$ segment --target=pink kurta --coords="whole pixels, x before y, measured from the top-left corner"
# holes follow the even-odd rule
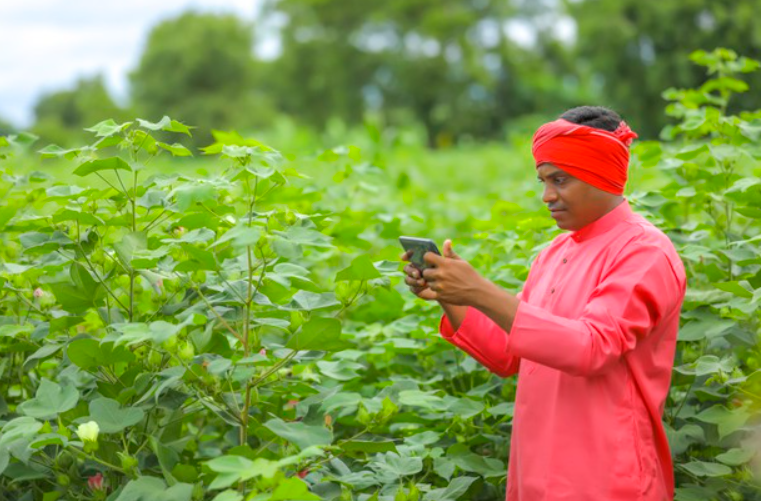
[[[503,377],[518,373],[518,378],[506,496],[507,501],[659,501],[673,499],[674,483],[670,451],[661,418],[670,383],[682,302],[686,285],[684,267],[668,237],[641,216],[632,212],[627,200],[596,221],[575,232],[561,234],[535,258],[520,297],[521,301],[509,335],[480,311],[470,306],[460,328],[455,333],[445,314],[439,327],[443,337],[475,358],[489,370]]]

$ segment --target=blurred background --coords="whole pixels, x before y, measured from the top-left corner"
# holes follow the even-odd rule
[[[761,58],[761,23],[754,22],[761,0],[187,0],[114,2],[37,0],[0,3],[0,135],[27,129],[41,137],[41,144],[79,145],[91,136],[82,130],[106,118],[159,120],[165,114],[195,127],[195,146],[209,144],[212,129],[231,130],[274,140],[288,136],[291,143],[310,147],[353,130],[374,134],[402,131],[406,140],[437,149],[469,143],[509,140],[511,134],[531,132],[537,123],[579,104],[598,104],[616,108],[643,138],[656,138],[666,122],[662,92],[669,87],[694,87],[706,79],[705,72],[687,59],[691,51],[723,46],[753,58]],[[750,92],[732,102],[739,109],[761,108],[761,94]],[[751,76],[750,88],[759,88],[759,74]]]

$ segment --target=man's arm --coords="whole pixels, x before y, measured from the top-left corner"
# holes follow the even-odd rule
[[[508,334],[511,330],[520,302],[519,298],[490,281],[486,280],[484,285],[474,299],[473,306],[490,318]]]
[[[501,377],[507,377],[518,372],[520,364],[520,359],[511,355],[507,349],[508,340],[506,332],[490,318],[480,311],[470,306],[458,306],[439,301],[445,312],[441,319],[439,328],[442,338],[469,354],[491,372]]]
[[[586,376],[602,374],[615,364],[626,352],[635,348],[638,340],[648,334],[656,323],[681,304],[685,286],[684,277],[676,274],[664,252],[660,248],[646,245],[631,245],[594,290],[579,317],[571,319],[555,315],[537,306],[522,301],[493,284],[475,297],[473,306],[484,313],[508,333],[505,348],[512,356],[523,358],[575,375]]]
[[[467,306],[453,305],[440,300],[437,300],[444,311],[446,315],[449,320],[450,324],[455,331],[459,329],[466,315],[467,311]]]

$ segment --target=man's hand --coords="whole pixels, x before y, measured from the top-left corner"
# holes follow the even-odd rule
[[[420,298],[426,300],[433,300],[437,299],[437,294],[431,290],[426,282],[422,277],[421,271],[411,263],[405,266],[403,270],[406,273],[405,282],[413,293]],[[404,261],[409,261],[412,254],[412,250],[405,252],[400,258]]]
[[[475,270],[469,263],[458,256],[452,249],[451,240],[447,239],[443,244],[442,257],[432,252],[426,252],[422,259],[434,268],[425,269],[422,273],[423,281],[427,286],[433,299],[453,305],[471,306],[490,283]]]

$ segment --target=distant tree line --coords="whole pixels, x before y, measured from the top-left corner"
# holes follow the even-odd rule
[[[759,0],[362,0],[267,0],[262,19],[253,25],[234,16],[189,12],[159,24],[151,31],[139,63],[130,76],[131,98],[128,110],[115,105],[99,76],[83,78],[72,88],[43,96],[35,107],[35,132],[52,141],[65,143],[77,137],[81,129],[105,117],[124,118],[138,115],[155,121],[166,113],[193,126],[250,129],[265,128],[279,114],[287,114],[302,124],[320,129],[333,117],[351,125],[360,124],[369,110],[381,115],[385,124],[420,123],[432,147],[454,143],[463,138],[500,139],[520,117],[537,114],[555,116],[568,107],[592,102],[616,108],[645,137],[655,137],[664,125],[662,91],[670,87],[692,87],[707,79],[686,57],[692,50],[725,46],[752,58],[761,58],[761,23],[754,22]],[[272,60],[259,60],[252,49],[258,26],[280,20],[280,55]],[[752,109],[761,107],[760,93],[746,93],[737,107]],[[199,128],[199,142],[210,138],[210,131]]]

